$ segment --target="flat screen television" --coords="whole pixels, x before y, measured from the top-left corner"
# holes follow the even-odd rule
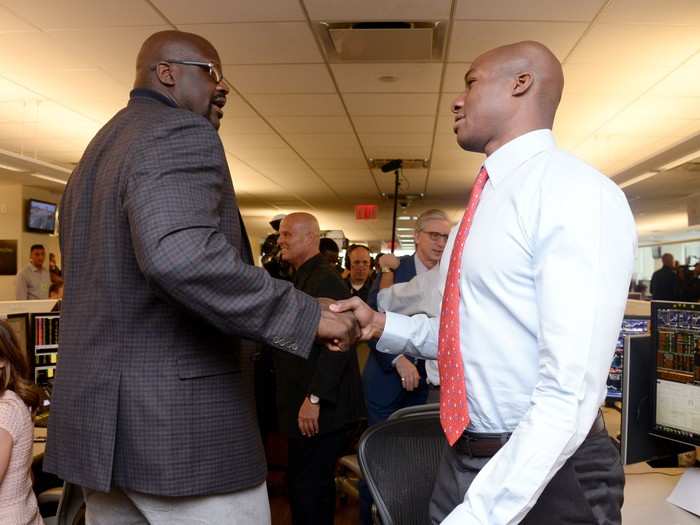
[[[29,199],[27,204],[26,227],[27,231],[43,233],[53,233],[55,229],[56,219],[57,204],[33,199]]]

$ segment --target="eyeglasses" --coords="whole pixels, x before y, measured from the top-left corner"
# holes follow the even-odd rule
[[[164,60],[164,62],[185,65],[195,66],[207,69],[210,77],[218,84],[224,79],[223,75],[221,71],[214,63],[210,62],[199,61],[191,60]]]
[[[429,236],[430,240],[436,242],[439,240],[443,240],[443,241],[447,242],[449,235],[447,234],[442,234],[438,232],[429,231],[425,231],[421,230],[422,233],[424,233]]]

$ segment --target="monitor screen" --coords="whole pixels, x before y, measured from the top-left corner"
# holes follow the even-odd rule
[[[28,356],[27,350],[28,326],[28,321],[27,314],[12,314],[7,316],[6,321],[10,326],[19,344],[21,351]]]
[[[652,303],[652,336],[656,354],[655,395],[655,418],[653,434],[693,445],[700,445],[700,303],[688,303],[659,301]]]
[[[27,203],[27,215],[26,228],[28,231],[48,233],[53,233],[55,229],[57,204],[31,199]]]
[[[629,315],[624,317],[621,328],[612,362],[610,368],[607,383],[607,389],[606,400],[611,401],[620,400],[622,397],[622,382],[623,362],[624,346],[625,336],[645,335],[649,333],[649,318],[644,316],[633,316]]]

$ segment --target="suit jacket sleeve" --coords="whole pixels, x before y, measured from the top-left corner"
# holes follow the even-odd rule
[[[338,389],[344,372],[349,360],[357,358],[355,351],[341,352],[332,352],[322,346],[318,359],[316,368],[312,377],[308,392],[317,396],[326,402],[335,403],[337,399]],[[334,275],[324,275],[319,285],[319,297],[326,297],[337,300],[342,300],[350,297],[350,293],[342,280]]]
[[[224,333],[256,340],[306,358],[314,341],[321,310],[317,301],[295,289],[290,283],[272,278],[263,270],[245,262],[238,250],[219,229],[223,199],[234,199],[223,148],[215,130],[203,117],[178,110],[171,118],[158,123],[129,159],[133,164],[123,190],[122,199],[131,232],[131,239],[139,266],[147,282],[160,296],[177,304],[209,322]]]

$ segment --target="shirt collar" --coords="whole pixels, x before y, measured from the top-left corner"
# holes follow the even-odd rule
[[[426,265],[421,261],[417,253],[418,252],[414,252],[414,260],[416,271],[416,275],[418,275],[428,271],[428,269]]]
[[[495,186],[507,176],[516,170],[519,166],[539,153],[548,150],[556,148],[556,144],[551,130],[547,129],[538,129],[524,134],[514,139],[503,145],[485,159],[484,164],[489,176],[489,181]]]
[[[134,88],[130,93],[130,100],[136,97],[149,98],[158,101],[169,106],[177,108],[178,106],[176,102],[169,97],[165,95],[150,89],[144,88]]]
[[[36,272],[41,272],[45,269],[42,267],[43,268],[39,268],[35,267],[30,261],[29,265],[28,265],[31,270],[31,271]]]

